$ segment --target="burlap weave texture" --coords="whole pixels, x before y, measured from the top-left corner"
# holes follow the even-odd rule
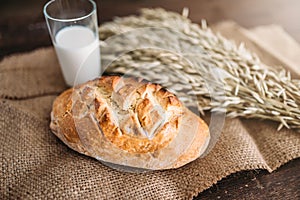
[[[270,172],[292,159],[300,156],[300,134],[290,130],[284,129],[280,132],[276,132],[277,123],[266,121],[239,119],[227,119],[221,135],[216,145],[208,155],[176,170],[156,171],[140,174],[121,173],[104,166],[96,160],[79,154],[71,150],[52,134],[49,128],[51,105],[54,98],[66,88],[55,56],[54,49],[50,48],[40,49],[33,52],[9,57],[4,59],[0,64],[0,157],[1,161],[0,182],[0,198],[43,199],[47,198],[54,199],[85,199],[89,198],[108,199],[187,199],[209,187],[225,176],[238,171],[258,168],[266,169]],[[244,41],[251,50],[258,53],[262,60],[270,64],[284,65],[293,70],[294,74],[298,74],[291,62],[287,63],[288,51],[284,60],[274,56],[274,52],[269,52],[249,35],[256,33],[247,31],[231,23],[223,23],[213,29],[222,32],[225,36]],[[276,30],[272,30],[272,37],[276,37]],[[277,40],[284,40],[286,36],[277,37]]]

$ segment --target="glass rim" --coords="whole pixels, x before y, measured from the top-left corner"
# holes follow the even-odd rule
[[[89,17],[96,12],[96,3],[92,0],[86,0],[88,1],[92,4],[93,8],[91,12],[83,16],[74,18],[66,19],[62,19],[53,17],[48,14],[47,9],[48,6],[56,1],[59,1],[57,0],[51,0],[49,1],[44,5],[43,12],[46,18],[50,19],[54,21],[66,22],[70,22],[82,20]]]

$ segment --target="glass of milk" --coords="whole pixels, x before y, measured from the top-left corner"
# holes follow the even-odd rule
[[[101,70],[100,53],[98,33],[97,13],[96,4],[91,0],[52,0],[44,5],[44,13],[49,31],[62,71],[66,83],[70,86],[86,82],[100,76]]]

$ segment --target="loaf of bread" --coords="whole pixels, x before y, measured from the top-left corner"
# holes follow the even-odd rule
[[[101,78],[79,85],[64,92],[54,100],[51,116],[51,122],[50,127],[53,133],[71,148],[78,152],[95,158],[102,161],[119,165],[145,169],[150,169],[154,170],[176,168],[180,167],[194,160],[200,156],[206,148],[209,140],[209,133],[208,128],[205,122],[185,107],[183,105],[176,96],[163,88],[159,84],[154,84],[138,78],[114,76],[102,76]]]

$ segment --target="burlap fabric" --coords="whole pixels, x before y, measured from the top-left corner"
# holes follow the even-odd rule
[[[89,198],[106,199],[184,199],[191,198],[229,174],[242,170],[257,169],[266,169],[271,172],[286,162],[300,156],[300,134],[286,129],[276,133],[277,124],[269,121],[238,119],[227,119],[221,135],[216,145],[208,155],[176,170],[154,171],[141,174],[122,173],[109,168],[94,159],[79,154],[71,150],[52,134],[49,128],[51,105],[54,98],[66,88],[52,47],[37,50],[33,52],[9,57],[4,59],[0,64],[0,153],[1,157],[0,188],[0,198],[23,199],[85,199]],[[294,65],[300,63],[295,53],[300,56],[299,48],[283,31],[276,26],[261,28],[250,31],[243,29],[232,23],[223,23],[213,28],[230,38],[245,42],[247,47],[255,51],[267,64],[283,65],[293,70],[294,74],[300,73]],[[291,49],[286,46],[277,48],[276,44],[285,45],[294,45],[292,51],[285,51],[284,58],[279,57],[281,49]],[[261,43],[260,38],[276,38],[276,43],[266,39]]]

